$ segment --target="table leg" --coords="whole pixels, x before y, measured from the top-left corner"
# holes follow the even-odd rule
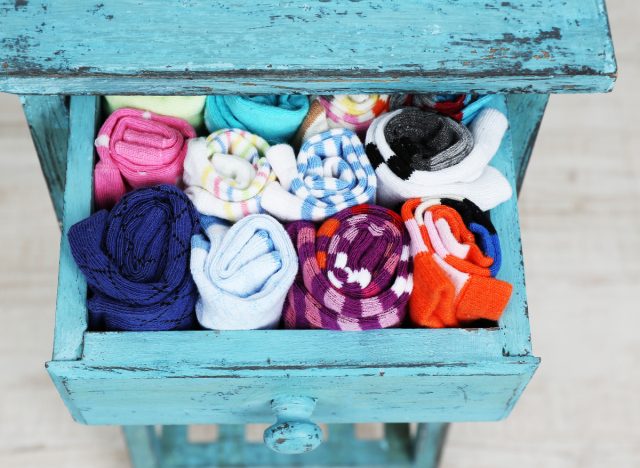
[[[160,468],[160,463],[161,453],[159,439],[156,434],[154,426],[123,426],[123,431],[129,451],[132,468]]]
[[[418,426],[414,448],[414,467],[419,468],[437,468],[441,457],[445,441],[449,423],[420,423]]]

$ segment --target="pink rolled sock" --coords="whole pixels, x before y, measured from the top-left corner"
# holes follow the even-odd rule
[[[95,201],[98,208],[112,208],[126,192],[133,189],[161,184],[176,184],[181,180],[188,139],[196,137],[196,132],[190,124],[179,118],[155,114],[148,111],[128,108],[122,108],[112,113],[103,124],[95,141],[96,149],[100,160],[96,165],[94,173],[94,185]]]

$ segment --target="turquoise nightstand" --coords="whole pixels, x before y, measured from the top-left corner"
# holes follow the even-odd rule
[[[511,124],[494,163],[519,190],[549,93],[610,91],[617,71],[603,0],[521,0],[493,2],[471,0],[301,1],[210,2],[191,0],[167,3],[159,0],[98,2],[0,1],[0,90],[20,95],[56,211],[63,227],[53,358],[46,367],[75,420],[83,423],[123,425],[135,467],[289,465],[436,466],[449,421],[495,421],[508,415],[540,362],[532,355],[516,199],[512,199],[491,212],[502,241],[504,258],[500,276],[515,285],[511,301],[497,327],[470,329],[400,329],[355,333],[302,330],[223,332],[208,331],[99,333],[87,331],[86,283],[72,260],[66,236],[69,227],[92,212],[93,143],[100,114],[100,94],[176,95],[289,93],[454,92],[501,93],[501,107]],[[216,443],[188,443],[188,424],[221,424]],[[349,422],[385,422],[383,440],[358,441]],[[265,445],[244,441],[244,423],[276,423],[265,431]],[[329,423],[329,437],[324,443],[316,422]],[[419,422],[415,435],[410,431],[409,422]]]

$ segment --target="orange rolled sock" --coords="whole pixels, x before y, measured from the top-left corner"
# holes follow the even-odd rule
[[[440,198],[410,199],[402,206],[402,216],[412,240],[412,254],[414,258],[414,289],[410,302],[410,318],[418,325],[432,328],[457,327],[478,319],[498,320],[507,304],[512,292],[511,284],[491,277],[492,258],[485,254],[477,244],[474,234],[468,229],[459,213],[451,207],[442,204]]]

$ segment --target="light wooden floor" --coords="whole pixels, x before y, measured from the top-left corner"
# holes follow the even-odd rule
[[[510,418],[500,423],[461,424],[453,425],[443,462],[444,468],[507,468],[623,468],[640,467],[640,139],[635,105],[640,107],[640,11],[635,0],[608,0],[620,70],[618,86],[612,95],[552,97],[521,197],[523,236],[534,350],[544,361]],[[59,234],[30,139],[16,98],[0,94],[0,317],[0,467],[126,467],[127,457],[119,429],[107,427],[85,427],[73,423],[42,367],[51,351]]]

